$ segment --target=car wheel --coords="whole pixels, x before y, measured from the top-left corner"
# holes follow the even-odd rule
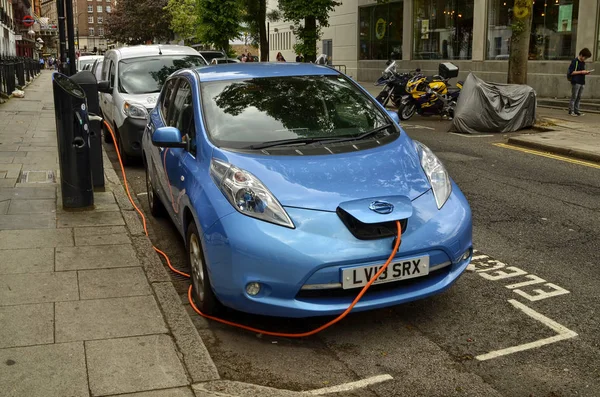
[[[131,165],[133,161],[133,158],[126,153],[123,148],[124,148],[123,142],[121,137],[119,133],[117,131],[118,148],[123,165],[126,166]]]
[[[416,110],[416,105],[413,103],[408,102],[410,103],[405,103],[400,106],[398,110],[398,114],[400,119],[404,121],[410,119],[414,114]]]
[[[162,202],[156,193],[156,192],[152,183],[152,179],[148,169],[147,164],[145,168],[146,179],[147,195],[149,207],[151,215],[155,217],[159,217],[163,215],[165,211],[165,208]]]
[[[187,237],[186,242],[191,271],[192,295],[197,308],[203,313],[208,315],[212,315],[218,312],[220,305],[212,289],[204,258],[201,242],[197,228],[193,220],[188,227],[187,232]]]

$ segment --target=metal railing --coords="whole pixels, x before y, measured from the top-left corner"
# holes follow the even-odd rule
[[[26,83],[32,81],[34,77],[40,73],[41,67],[39,61],[31,58],[21,57],[16,57],[0,56],[0,94],[6,96],[10,96],[15,89],[24,87]]]

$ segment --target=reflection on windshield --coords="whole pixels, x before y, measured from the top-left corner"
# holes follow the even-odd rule
[[[328,137],[356,136],[388,123],[384,115],[371,100],[342,76],[295,76],[285,77],[254,78],[246,80],[202,82],[203,103],[205,110],[207,126],[211,137],[220,145],[235,148],[239,148],[254,144],[286,139]]]
[[[123,93],[134,94],[141,94],[159,92],[168,76],[181,69],[202,66],[206,64],[200,56],[188,55],[190,56],[171,56],[161,55],[161,56],[137,58],[119,61],[119,91]]]

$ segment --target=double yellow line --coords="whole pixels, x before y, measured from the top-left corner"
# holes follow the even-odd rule
[[[600,164],[571,158],[546,152],[524,148],[521,147],[503,143],[495,143],[492,145],[499,147],[513,150],[535,155],[539,156],[553,159],[566,162],[591,168],[600,169]]]

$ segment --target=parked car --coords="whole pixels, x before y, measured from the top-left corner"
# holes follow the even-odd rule
[[[210,64],[211,60],[217,58],[227,58],[227,56],[223,51],[213,50],[202,50],[198,51],[202,57],[203,57],[207,64]]]
[[[210,65],[224,64],[233,63],[239,63],[240,61],[236,59],[232,58],[214,58],[210,61]]]
[[[386,110],[361,87],[336,70],[313,64],[222,64],[180,71],[170,76],[161,91],[159,102],[151,113],[142,141],[149,205],[153,216],[166,210],[186,242],[190,262],[193,297],[201,312],[212,314],[223,305],[246,312],[275,316],[302,317],[339,314],[347,308],[358,292],[390,256],[399,220],[403,230],[402,243],[395,259],[356,306],[356,311],[386,307],[426,297],[447,289],[467,267],[472,255],[472,233],[471,212],[467,201],[436,155],[422,143],[411,140],[399,125],[396,113]]]
[[[94,75],[96,77],[97,81],[101,81],[102,67],[104,59],[104,57],[95,60],[93,65],[92,66],[91,71]]]
[[[76,67],[77,71],[81,71],[86,70],[85,67],[89,65],[89,66],[93,65],[93,64],[96,59],[102,58],[102,56],[94,55],[83,55],[85,56],[80,56],[76,61]]]
[[[100,104],[103,116],[115,132],[122,159],[125,164],[129,163],[136,157],[142,157],[141,140],[149,111],[154,107],[163,84],[170,74],[182,68],[194,67],[206,65],[205,61],[196,50],[189,47],[173,45],[143,45],[139,46],[125,47],[107,51],[104,57],[101,76],[102,82],[98,85],[101,93]]]

